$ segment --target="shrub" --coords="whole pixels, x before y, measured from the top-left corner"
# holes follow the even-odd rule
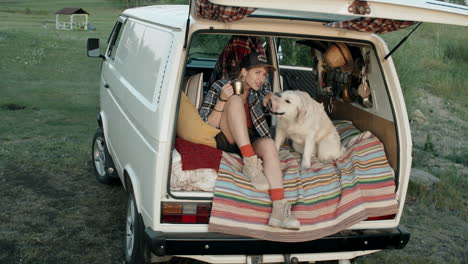
[[[426,141],[425,141],[423,149],[424,149],[424,151],[433,153],[434,152],[435,152],[434,144],[433,143],[430,135],[429,133],[426,137]]]
[[[444,47],[444,54],[446,58],[454,60],[464,61],[468,61],[468,47],[466,43],[462,43],[461,40],[457,40],[459,41],[450,42],[446,43]]]

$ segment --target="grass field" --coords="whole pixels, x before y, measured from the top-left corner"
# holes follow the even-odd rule
[[[0,0],[0,145],[0,246],[0,263],[124,263],[123,250],[126,195],[122,187],[101,185],[96,182],[92,169],[90,149],[92,137],[97,126],[95,117],[99,107],[98,88],[101,60],[86,57],[86,38],[97,37],[104,42],[122,8],[118,1],[102,0],[15,0],[8,1]],[[404,92],[410,116],[414,110],[420,109],[430,121],[421,128],[414,127],[414,166],[430,172],[441,179],[440,183],[431,189],[411,183],[402,223],[413,235],[405,249],[383,251],[357,260],[356,263],[468,263],[468,179],[466,175],[468,163],[468,153],[466,148],[468,123],[468,75],[464,73],[468,67],[468,29],[459,27],[426,24],[420,27],[416,32],[393,56]],[[55,30],[54,12],[62,8],[79,6],[91,14],[90,22],[96,27],[95,31],[68,32]],[[392,48],[408,31],[382,35]]]

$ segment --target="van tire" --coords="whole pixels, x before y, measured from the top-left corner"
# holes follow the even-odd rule
[[[144,230],[145,228],[143,220],[137,209],[136,202],[131,184],[128,189],[127,212],[126,216],[125,239],[125,243],[124,247],[125,251],[125,259],[126,263],[131,264],[135,264],[150,263],[151,254],[145,242],[144,237]]]
[[[110,185],[111,184],[116,184],[118,179],[118,178],[115,166],[107,148],[106,141],[103,131],[100,126],[96,131],[96,132],[93,138],[92,149],[92,159],[95,175],[97,180],[101,183]]]

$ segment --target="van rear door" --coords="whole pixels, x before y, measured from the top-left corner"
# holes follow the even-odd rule
[[[374,0],[362,1],[336,0],[290,0],[288,1],[280,0],[209,0],[214,4],[230,6],[258,8],[252,15],[259,14],[263,11],[276,12],[283,15],[288,14],[294,17],[300,17],[306,19],[328,20],[331,16],[345,16],[340,19],[364,17],[382,18],[400,20],[415,21],[468,26],[468,7],[439,1],[433,1],[415,0],[411,1],[403,0]]]

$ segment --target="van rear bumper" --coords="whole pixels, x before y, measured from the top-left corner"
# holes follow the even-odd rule
[[[166,233],[153,231],[149,226],[145,231],[145,237],[147,244],[152,252],[157,256],[174,255],[248,255],[271,254],[314,253],[340,252],[347,251],[375,250],[384,249],[401,249],[405,247],[411,235],[401,227],[390,229],[362,230],[344,231],[321,239],[303,242],[290,243],[269,241],[252,238],[215,233]]]

